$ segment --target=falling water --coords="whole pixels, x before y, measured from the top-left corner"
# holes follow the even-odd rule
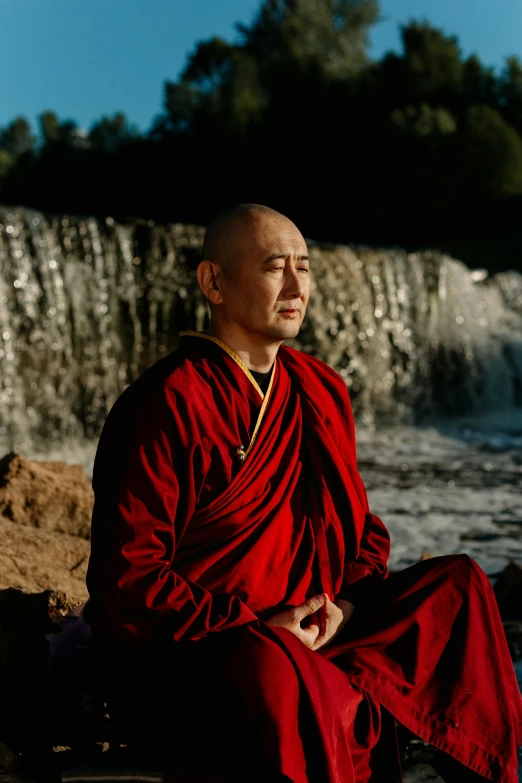
[[[179,330],[207,328],[207,308],[194,274],[203,235],[202,227],[137,221],[131,225],[80,217],[49,216],[24,208],[0,208],[0,452],[15,448],[24,453],[57,454],[69,444],[95,444],[104,420],[117,396],[147,367],[177,346]],[[512,271],[489,277],[481,270],[471,271],[460,262],[439,253],[316,245],[310,242],[313,290],[299,338],[289,343],[320,357],[338,370],[349,386],[357,419],[372,428],[376,421],[412,423],[437,413],[449,415],[514,410],[522,406],[522,276]]]

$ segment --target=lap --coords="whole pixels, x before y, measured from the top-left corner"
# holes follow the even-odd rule
[[[400,571],[392,573],[384,580],[376,580],[356,606],[352,616],[333,646],[327,647],[321,652],[330,660],[334,660],[340,648],[361,648],[378,644],[383,647],[410,627],[418,623],[422,625],[425,636],[430,628],[434,636],[449,633],[455,619],[463,606],[473,597],[479,593],[485,601],[492,592],[488,577],[473,559],[464,554],[454,554],[426,559]]]
[[[441,656],[454,625],[472,592],[488,601],[489,579],[473,560],[464,554],[429,559],[389,576],[371,588],[336,641],[318,652],[310,651],[292,632],[259,621],[194,642],[180,643],[144,654],[123,667],[118,659],[113,692],[122,714],[132,722],[137,715],[163,744],[172,744],[173,733],[186,757],[201,752],[202,739],[214,755],[225,740],[244,730],[246,722],[259,728],[262,722],[273,725],[283,721],[299,720],[302,727],[317,725],[309,716],[320,714],[323,734],[345,735],[353,761],[365,767],[368,757],[379,745],[383,726],[389,737],[393,731],[393,719],[371,688],[351,675],[360,670],[368,677],[391,678],[406,694],[420,673],[433,670],[434,660],[445,663]],[[452,664],[461,657],[462,647],[458,643],[447,648]],[[166,705],[170,706],[169,719],[156,726],[154,716],[164,714]],[[393,742],[386,746],[386,759]],[[129,681],[133,684],[129,700]]]

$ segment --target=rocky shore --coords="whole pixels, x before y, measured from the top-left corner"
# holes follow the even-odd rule
[[[0,736],[0,783],[27,783],[40,780],[87,780],[74,770],[103,770],[111,781],[125,763],[125,742],[113,726],[89,667],[88,634],[79,614],[87,595],[85,584],[93,495],[90,479],[83,467],[62,462],[32,461],[12,452],[0,460]],[[392,536],[392,569],[402,568],[425,556],[468,550],[492,577],[516,670],[522,677],[522,510],[520,498],[521,463],[519,443],[506,442],[495,450],[486,440],[467,443],[436,431],[402,430],[360,438],[359,461],[373,509],[388,523]],[[403,765],[406,783],[444,783],[437,775],[437,752],[419,740],[410,743]],[[134,780],[162,780],[151,759],[141,778],[137,761],[133,768]],[[418,475],[411,475],[413,462]]]

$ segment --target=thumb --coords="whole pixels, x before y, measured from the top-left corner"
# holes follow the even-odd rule
[[[325,593],[321,593],[308,599],[302,604],[296,607],[296,616],[299,621],[319,610],[321,606],[323,606],[327,597]]]

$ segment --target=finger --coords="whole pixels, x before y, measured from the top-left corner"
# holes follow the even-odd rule
[[[309,631],[311,637],[313,634],[313,638],[314,642],[320,631],[319,611],[307,616],[299,623],[296,619],[296,625],[300,630]]]
[[[323,639],[322,639],[318,636],[312,647],[310,649],[314,651],[320,648],[322,648],[330,644],[335,635],[335,634],[332,635],[327,638]]]
[[[314,644],[320,632],[320,630],[319,625],[313,623],[305,629],[303,629],[313,641]]]
[[[289,627],[294,624],[295,620],[294,615],[294,609],[289,609],[291,610],[286,610],[271,617],[267,618],[266,623],[273,626]]]
[[[322,617],[322,621],[319,634],[314,644],[314,649],[324,645],[333,638],[341,624],[343,618],[342,611],[333,603],[328,598],[320,611]]]
[[[315,640],[313,649],[317,649],[317,648],[322,646],[331,638],[333,634],[333,630],[331,626],[332,625],[328,625],[325,631],[318,634]]]
[[[316,640],[319,632],[319,626],[314,624],[314,625],[304,629],[298,625],[294,631],[295,634],[308,648],[313,649]]]
[[[328,628],[331,603],[329,598],[330,597],[326,596],[325,601],[318,613],[319,614],[319,618],[320,636],[325,636]]]
[[[302,628],[306,628],[310,627],[310,625],[314,624],[319,625],[319,611],[307,616],[299,623]],[[299,622],[296,620],[294,621],[297,623]]]
[[[311,597],[293,610],[296,618],[299,622],[305,617],[314,613],[319,610],[322,605],[324,604],[327,597],[325,593],[324,593]]]

